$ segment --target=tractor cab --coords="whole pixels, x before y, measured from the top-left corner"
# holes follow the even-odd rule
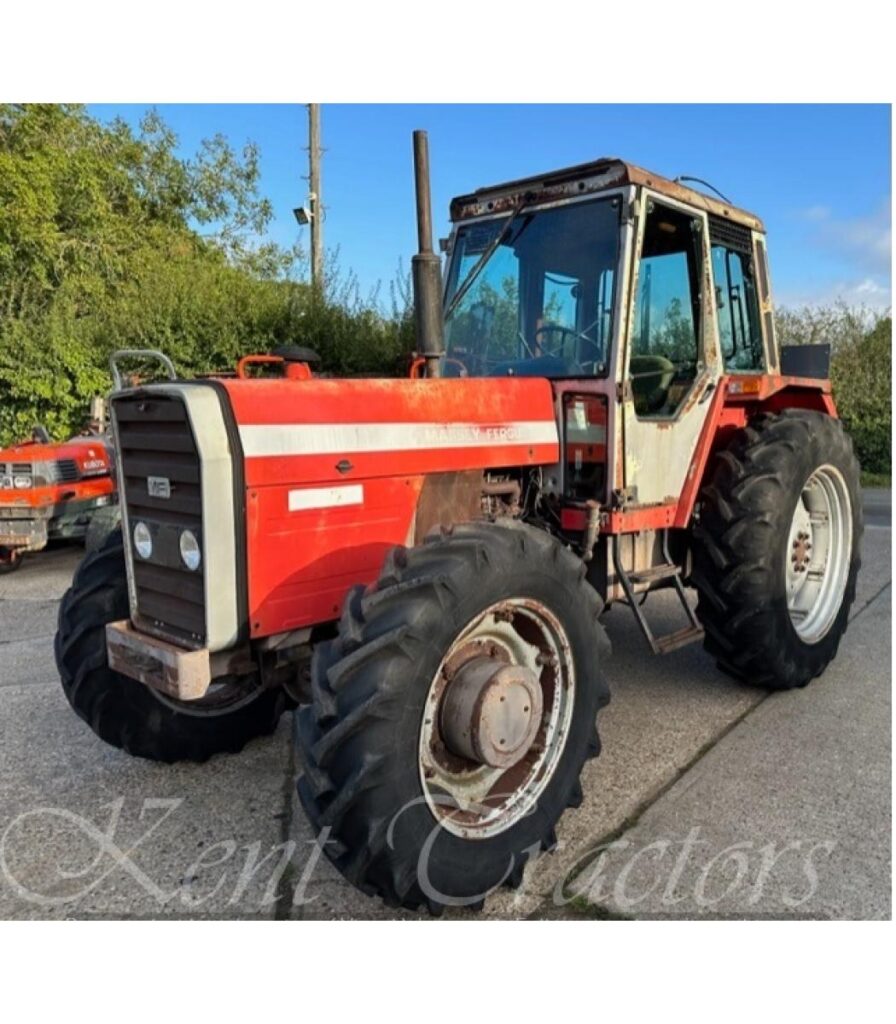
[[[718,355],[728,370],[758,371],[766,367],[760,308],[769,305],[763,224],[750,213],[616,159],[606,159],[484,190],[454,199],[445,296],[447,374],[538,376],[557,378],[612,376],[623,347],[623,326],[632,319],[630,365],[636,399],[643,412],[671,412],[698,373],[701,356]],[[705,317],[718,313],[713,338],[703,337]],[[710,270],[712,287],[703,293],[705,271]]]
[[[656,504],[681,493],[713,391],[724,375],[757,375],[777,372],[763,224],[750,213],[617,159],[602,160],[477,191],[451,203],[452,231],[445,285],[445,376],[546,377],[553,382],[567,433],[567,451],[556,483],[563,494],[608,503],[616,490],[634,504]],[[591,440],[591,452],[615,453],[604,473],[589,472],[583,488],[582,465]],[[599,479],[602,487],[589,494],[587,483]]]

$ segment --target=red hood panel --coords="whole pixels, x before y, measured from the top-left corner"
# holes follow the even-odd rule
[[[231,400],[246,459],[247,485],[261,486],[288,478],[309,482],[557,462],[560,454],[550,382],[543,379],[471,378],[419,381],[404,379],[221,381]]]

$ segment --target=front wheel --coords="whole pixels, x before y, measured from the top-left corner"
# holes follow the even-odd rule
[[[765,414],[739,433],[717,457],[711,479],[701,494],[699,523],[695,530],[695,555],[692,581],[700,594],[697,612],[704,626],[706,647],[727,671],[746,681],[777,690],[803,686],[821,673],[836,654],[855,597],[863,522],[858,463],[841,421],[814,411],[794,409],[777,414]]]
[[[363,891],[383,897],[389,905],[438,911],[446,905],[480,905],[486,894],[500,884],[519,885],[527,858],[554,845],[554,826],[567,806],[577,806],[582,797],[579,777],[585,760],[600,752],[594,719],[610,696],[602,672],[609,645],[597,620],[601,601],[584,578],[583,563],[550,536],[520,523],[462,525],[413,549],[396,549],[374,588],[356,588],[347,598],[338,638],[316,648],[312,672],[313,703],[296,714],[296,741],[303,772],[298,784],[299,797],[315,828],[330,830],[324,848],[338,869]]]
[[[20,568],[23,560],[23,556],[18,549],[0,546],[0,575],[11,573]]]
[[[55,645],[55,656],[65,694],[74,711],[106,742],[136,756],[165,762],[205,760],[218,752],[238,752],[251,738],[272,733],[288,701],[282,689],[261,689],[253,676],[214,680],[207,695],[199,701],[179,702],[111,669],[107,662],[105,625],[129,617],[129,609],[124,551],[121,530],[113,531],[98,550],[86,555],[61,603]]]

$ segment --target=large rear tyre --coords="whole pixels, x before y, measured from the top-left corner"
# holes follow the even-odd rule
[[[288,700],[281,689],[264,690],[251,686],[241,691],[239,683],[224,683],[201,702],[181,702],[156,693],[153,689],[109,669],[106,656],[105,625],[129,616],[125,562],[121,531],[114,531],[99,550],[84,557],[60,606],[54,653],[66,697],[75,711],[102,740],[131,754],[160,762],[203,761],[220,752],[238,752],[251,739],[273,732]]]
[[[343,875],[364,892],[382,897],[389,905],[438,912],[446,905],[480,906],[486,894],[502,883],[519,886],[527,858],[555,845],[554,826],[566,808],[581,803],[580,773],[586,759],[600,752],[594,719],[610,695],[601,670],[610,647],[597,621],[602,602],[584,578],[584,564],[545,532],[515,522],[462,525],[413,549],[397,548],[389,557],[377,585],[348,594],[337,639],[317,646],[312,669],[313,703],[295,714],[296,743],[303,773],[298,782],[298,795],[316,830],[328,829],[324,850]]]
[[[820,674],[835,656],[855,597],[863,524],[858,464],[849,438],[839,420],[814,411],[793,409],[777,414],[764,414],[736,435],[729,447],[718,454],[708,485],[701,491],[699,521],[694,531],[695,555],[691,581],[699,592],[697,613],[705,629],[705,647],[726,671],[745,681],[772,689],[802,687]]]

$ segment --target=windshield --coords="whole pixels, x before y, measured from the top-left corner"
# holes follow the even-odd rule
[[[600,376],[607,372],[613,325],[614,288],[619,236],[619,199],[609,198],[538,211],[521,210],[511,216],[463,225],[456,234],[445,301],[446,377],[467,374],[473,376],[506,375],[558,377]]]

